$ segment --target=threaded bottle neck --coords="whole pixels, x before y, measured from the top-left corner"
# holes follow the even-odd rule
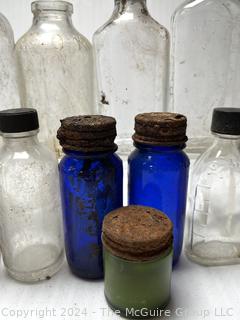
[[[32,12],[34,16],[34,22],[37,23],[37,22],[42,20],[46,21],[64,21],[72,23],[71,22],[71,17],[73,13],[73,8],[72,4],[67,2],[61,1],[34,1],[31,6]]]

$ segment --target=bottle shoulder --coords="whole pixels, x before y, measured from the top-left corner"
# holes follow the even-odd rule
[[[69,26],[68,28],[64,28],[60,29],[56,27],[57,28],[41,28],[37,26],[33,26],[16,42],[16,51],[20,50],[25,49],[32,46],[42,48],[45,50],[46,46],[54,47],[55,48],[64,47],[64,44],[69,47],[73,46],[71,47],[82,49],[89,51],[93,48],[89,40],[84,36],[73,26]],[[48,37],[45,35],[48,34]]]
[[[169,31],[164,26],[160,24],[154,19],[149,15],[141,15],[140,17],[136,16],[132,16],[127,12],[121,15],[116,15],[111,18],[93,34],[93,42],[95,43],[115,33],[120,33],[124,31],[128,32],[128,37],[130,37],[131,30],[134,30],[134,35],[135,39],[140,38],[138,37],[143,37],[143,33],[146,32],[149,38],[155,38],[153,39],[159,38],[169,40]],[[139,29],[139,33],[135,33],[137,26]]]
[[[82,34],[76,29],[75,28],[74,26],[73,29],[75,32],[74,34],[76,38],[79,42],[79,44],[81,44],[85,46],[86,48],[90,50],[92,48],[92,44],[91,43],[88,39],[87,37],[86,37]]]
[[[14,45],[14,36],[12,28],[9,22],[5,16],[1,13],[0,14],[0,37],[2,38],[6,38],[13,47]]]
[[[192,175],[199,178],[200,176],[210,175],[209,172],[215,172],[229,170],[240,170],[240,150],[234,146],[221,147],[216,143],[207,150],[198,158],[193,166]]]
[[[159,152],[143,151],[136,148],[130,155],[128,159],[128,162],[133,164],[136,163],[150,164],[154,162],[163,162],[167,160],[169,164],[176,163],[180,164],[183,163],[187,166],[191,165],[190,164],[190,161],[187,154],[182,150],[179,149],[175,151],[169,152],[163,152],[165,151]]]
[[[0,149],[0,165],[3,166],[9,166],[13,165],[17,162],[18,162],[24,165],[25,164],[31,163],[35,162],[37,164],[56,167],[57,165],[57,160],[54,153],[43,145],[39,143],[40,144],[33,145],[29,145],[18,147],[18,146],[14,148],[6,145],[3,145]]]
[[[85,155],[79,156],[80,155],[65,154],[65,155],[62,159],[59,164],[60,171],[69,172],[77,172],[80,170],[88,170],[92,168],[97,169],[105,168],[107,169],[111,167],[120,168],[122,167],[122,161],[119,156],[115,153],[104,156],[89,156]]]
[[[211,15],[212,19],[221,12],[221,16],[231,16],[231,17],[235,14],[239,15],[240,9],[240,2],[237,0],[217,0],[219,1],[211,0],[186,0],[186,1],[179,5],[175,11],[172,17],[172,21],[174,22],[176,20],[181,19],[185,16],[193,17],[194,13],[198,14],[202,13],[206,11],[206,13]]]
[[[111,26],[114,22],[114,13],[109,19],[94,32],[93,36],[93,40],[97,39],[100,35],[101,36],[102,33],[110,27],[111,27]]]
[[[123,166],[123,162],[121,158],[117,153],[113,153],[112,156],[112,160],[117,166],[122,167]]]

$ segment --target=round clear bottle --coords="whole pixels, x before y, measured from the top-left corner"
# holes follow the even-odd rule
[[[19,74],[21,82],[21,95],[22,105],[29,107],[37,107],[39,115],[41,129],[40,136],[40,140],[48,144],[58,155],[62,153],[56,138],[56,132],[59,126],[59,120],[71,115],[90,114],[93,112],[94,99],[93,88],[93,68],[92,47],[89,41],[74,28],[71,17],[73,10],[72,4],[62,1],[37,1],[32,3],[32,11],[34,16],[32,28],[16,43],[16,52],[19,68]]]
[[[240,171],[240,109],[232,108],[214,108],[212,123],[212,132],[214,137],[214,141],[211,147],[201,155],[195,164],[192,171],[190,195],[190,214],[188,222],[188,235],[186,247],[186,253],[189,258],[195,262],[206,266],[217,265],[240,264],[240,258]]]
[[[0,111],[7,108],[11,108],[15,105],[20,105],[20,101],[19,96],[17,83],[16,64],[14,53],[14,37],[12,29],[7,19],[0,12],[0,57],[1,55],[0,64],[0,89],[1,87],[0,96]]]
[[[189,140],[188,147],[188,151],[192,153],[201,153],[212,144],[212,139],[209,133],[209,129],[211,122],[211,116],[214,106],[235,107],[239,107],[240,97],[240,23],[240,0],[187,0],[178,8],[173,16],[172,23],[172,65],[171,80],[172,106],[175,112],[182,113],[186,115],[189,121],[188,130]]]
[[[64,256],[59,187],[59,181],[57,163],[55,155],[39,143],[37,136],[39,127],[37,113],[35,109],[28,109],[20,108],[0,112],[0,129],[3,140],[3,145],[0,150],[0,232],[1,246],[4,264],[10,276],[20,281],[27,282],[33,282],[41,280],[48,279],[59,270],[62,264]]]
[[[117,126],[118,136],[117,141],[120,153],[128,153],[132,148],[131,138],[134,122],[134,118],[138,113],[155,111],[163,111],[167,109],[169,70],[169,35],[168,31],[151,17],[147,9],[146,0],[115,0],[115,5],[113,13],[110,19],[94,34],[93,41],[97,82],[98,100],[97,102],[100,114],[110,115],[117,119]]]

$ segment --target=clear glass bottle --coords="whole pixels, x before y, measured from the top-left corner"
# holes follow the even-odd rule
[[[149,113],[136,116],[135,129],[136,132],[133,137],[135,149],[130,155],[128,160],[129,164],[129,204],[134,205],[140,205],[152,207],[160,210],[167,214],[173,223],[174,229],[174,265],[178,262],[182,250],[186,208],[188,182],[189,160],[184,151],[186,139],[186,118],[180,114],[162,113]]]
[[[16,63],[14,53],[14,37],[12,29],[9,23],[5,17],[0,13],[0,57],[1,55],[0,64],[0,111],[7,108],[11,108],[14,106],[20,106],[20,102],[17,83]]]
[[[4,263],[10,276],[20,281],[27,282],[33,282],[49,278],[59,270],[62,264],[64,256],[62,230],[58,172],[56,159],[53,153],[40,144],[37,137],[39,125],[38,124],[38,118],[36,110],[20,108],[18,109],[12,109],[0,112],[0,129],[3,140],[3,145],[0,150],[0,232],[1,246]]]
[[[94,101],[93,84],[93,65],[92,48],[90,42],[77,31],[73,26],[71,16],[73,12],[73,8],[72,4],[62,1],[37,1],[32,3],[32,11],[34,16],[32,28],[16,43],[16,53],[18,61],[21,84],[21,97],[23,106],[38,108],[41,129],[40,136],[40,140],[46,142],[59,156],[61,149],[56,138],[56,132],[59,126],[59,120],[71,115],[90,114],[93,112]]]
[[[112,16],[109,21],[94,34],[93,41],[97,80],[98,102],[99,110],[100,114],[110,115],[117,119],[117,127],[118,135],[117,142],[122,153],[128,153],[132,146],[131,139],[135,115],[142,112],[159,111],[163,111],[167,109],[169,70],[169,34],[167,30],[153,19],[149,14],[146,4],[146,0],[115,0],[115,7]]]
[[[116,154],[117,147],[114,141],[116,134],[116,120],[110,117],[100,116],[79,116],[64,119],[58,133],[58,137],[63,148],[65,155],[60,163],[60,180],[65,233],[65,242],[66,254],[69,266],[72,272],[79,277],[89,279],[102,279],[103,277],[102,240],[101,242],[102,226],[103,220],[106,214],[115,209],[123,206],[123,167],[121,159]]]
[[[238,107],[240,102],[240,28],[240,0],[187,0],[177,10],[173,16],[172,23],[172,34],[173,38],[171,83],[172,105],[174,112],[182,113],[186,115],[189,121],[188,132],[189,137],[188,150],[194,153],[200,153],[211,145],[212,139],[209,133],[209,129],[211,122],[211,116],[214,106],[229,106]]]
[[[214,265],[240,264],[240,156],[240,109],[230,108],[216,108],[213,113],[212,128],[212,132],[214,136],[214,142],[210,148],[202,154],[193,167],[190,194],[190,214],[188,224],[188,234],[186,248],[186,253],[189,258],[195,262],[200,264],[209,266]]]

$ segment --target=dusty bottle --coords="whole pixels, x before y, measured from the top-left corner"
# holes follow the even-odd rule
[[[240,102],[240,29],[240,1],[236,0],[219,0],[215,1],[209,0],[187,0],[177,10],[173,16],[172,25],[173,44],[172,51],[172,67],[171,84],[173,97],[172,104],[175,112],[185,114],[189,119],[188,133],[189,137],[188,150],[194,153],[199,153],[206,149],[210,145],[212,140],[209,130],[211,122],[211,116],[214,106],[234,107],[238,107]]]
[[[4,264],[11,277],[24,282],[33,282],[41,280],[48,279],[58,271],[62,264],[64,255],[61,216],[59,182],[57,166],[57,162],[54,153],[50,151],[39,143],[37,136],[39,129],[38,118],[36,110],[20,108],[0,111],[0,129],[3,140],[3,144],[0,151],[0,234],[1,246]]]
[[[186,206],[188,183],[189,159],[184,150],[186,146],[187,137],[186,136],[187,120],[185,116],[179,114],[167,113],[144,113],[136,116],[135,121],[135,132],[133,138],[135,149],[129,156],[128,160],[129,166],[129,204],[149,206],[160,210],[166,213],[173,223],[174,229],[174,253],[173,262],[175,266],[178,263],[182,249],[185,222]]]
[[[190,212],[188,233],[186,251],[188,257],[195,262],[206,266],[215,265],[240,264],[240,203],[239,205],[240,191],[239,187],[240,181],[240,109],[234,108],[216,108],[213,113],[212,126],[211,130],[214,137],[214,141],[207,151],[204,152],[194,165],[192,172],[192,178],[190,192]]]
[[[18,59],[20,79],[22,84],[21,89],[21,97],[23,106],[34,107],[38,109],[41,127],[40,140],[45,142],[59,154],[61,149],[55,136],[59,125],[59,120],[71,115],[90,114],[93,112],[93,86],[92,63],[92,50],[91,45],[88,40],[81,35],[73,26],[71,16],[73,12],[73,8],[72,4],[62,1],[37,1],[32,3],[32,11],[34,16],[32,28],[17,42],[16,49],[16,54]]]
[[[67,260],[71,271],[79,277],[90,279],[99,279],[103,278],[102,244],[101,240],[102,224],[105,215],[111,211],[122,206],[123,196],[122,183],[123,185],[123,174],[122,161],[115,152],[117,150],[117,146],[114,142],[116,135],[116,122],[114,118],[103,116],[79,116],[77,117],[70,117],[61,121],[61,126],[58,131],[58,137],[63,148],[65,155],[59,164],[61,192],[65,235],[65,244]]]
[[[19,96],[17,83],[16,64],[14,53],[14,37],[12,29],[9,23],[5,17],[0,13],[0,53],[1,57],[0,62],[0,111],[7,108],[11,108],[14,106],[20,106]]]
[[[117,142],[122,153],[128,153],[132,146],[131,143],[132,130],[134,123],[134,118],[136,114],[144,112],[157,111],[166,111],[167,105],[169,70],[169,35],[168,31],[151,17],[147,9],[146,0],[115,0],[115,5],[113,13],[109,21],[94,34],[93,41],[97,82],[98,99],[99,113],[112,116],[117,119],[117,125],[118,135]]]

